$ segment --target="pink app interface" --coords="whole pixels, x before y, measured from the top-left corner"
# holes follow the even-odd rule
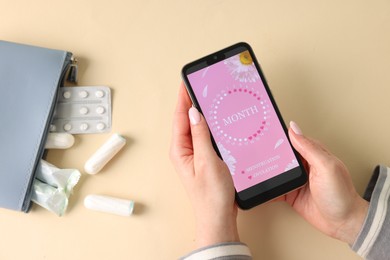
[[[243,52],[188,75],[188,78],[220,152],[232,175],[237,192],[239,192],[280,174],[298,166],[298,163],[276,114],[259,74],[248,51]]]

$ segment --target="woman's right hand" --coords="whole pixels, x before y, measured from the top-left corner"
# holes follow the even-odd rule
[[[293,146],[300,154],[303,158],[307,166],[308,176],[309,181],[305,186],[300,189],[285,195],[282,199],[288,203],[313,226],[327,235],[345,242],[352,245],[360,231],[368,211],[368,202],[359,196],[354,187],[349,173],[345,165],[336,157],[332,154],[320,143],[304,136],[295,122],[290,123],[289,135]]]

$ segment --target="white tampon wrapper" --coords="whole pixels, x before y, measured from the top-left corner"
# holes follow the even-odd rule
[[[68,133],[49,133],[46,141],[45,148],[48,149],[67,149],[73,146],[74,142],[74,136]]]
[[[85,164],[84,168],[87,173],[90,174],[95,174],[99,172],[114,156],[114,155],[120,151],[122,147],[126,144],[126,139],[120,135],[116,133],[111,136],[95,153],[91,156]]]
[[[132,215],[134,207],[134,202],[130,200],[128,200],[117,198],[107,196],[97,195],[88,195],[84,200],[84,204],[87,209],[114,214],[122,216],[128,216]]]

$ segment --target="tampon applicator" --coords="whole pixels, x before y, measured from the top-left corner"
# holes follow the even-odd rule
[[[116,133],[111,136],[95,153],[91,156],[85,164],[84,168],[87,173],[90,174],[95,174],[99,172],[123,147],[126,143],[126,139],[120,135]]]
[[[130,200],[128,200],[100,195],[88,195],[84,200],[84,206],[88,209],[96,211],[114,214],[122,216],[128,216],[132,215],[134,207],[134,202]]]
[[[49,133],[46,141],[45,148],[46,149],[67,149],[73,146],[75,140],[74,139],[73,135],[72,135],[68,133]]]

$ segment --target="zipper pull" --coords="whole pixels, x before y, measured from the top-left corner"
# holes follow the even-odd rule
[[[72,83],[77,83],[78,70],[77,59],[72,55],[72,56],[70,60],[71,62],[68,71],[67,81],[71,82]]]

